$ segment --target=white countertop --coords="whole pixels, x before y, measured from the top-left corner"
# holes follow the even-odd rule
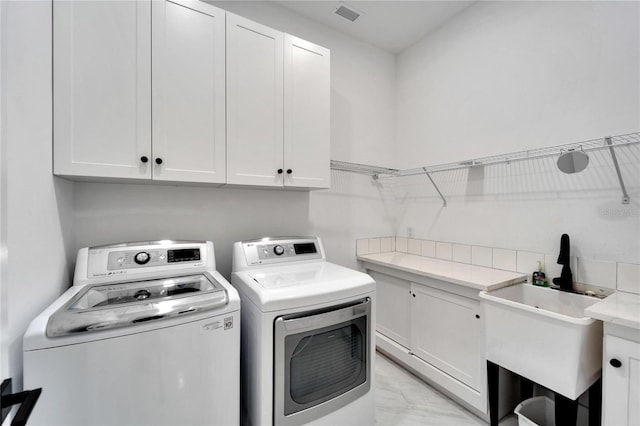
[[[585,314],[593,318],[612,323],[640,330],[640,295],[636,294],[622,292],[618,291],[599,302],[585,309]]]
[[[519,273],[432,258],[398,252],[387,252],[385,253],[362,255],[356,256],[359,261],[367,262],[449,282],[483,291],[489,291],[526,281],[527,275]]]

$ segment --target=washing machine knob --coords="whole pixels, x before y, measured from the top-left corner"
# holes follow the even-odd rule
[[[148,290],[142,289],[140,290],[139,290],[134,294],[134,298],[140,301],[148,299],[151,295],[151,294]]]
[[[145,252],[139,252],[134,256],[134,260],[138,265],[143,265],[149,262],[150,258],[150,257],[149,253]]]
[[[279,256],[283,254],[284,252],[284,248],[280,245],[276,245],[273,249],[274,253]]]

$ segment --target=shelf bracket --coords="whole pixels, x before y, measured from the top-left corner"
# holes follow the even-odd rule
[[[613,162],[618,178],[621,188],[623,195],[622,200],[622,204],[630,204],[630,198],[627,192],[620,169],[615,152],[612,142],[611,137],[605,137],[605,142],[609,147]]]
[[[431,182],[433,186],[440,196],[442,198],[444,207],[448,206],[447,205],[447,202],[445,198],[432,178],[426,167],[423,167],[422,169],[428,178]]]

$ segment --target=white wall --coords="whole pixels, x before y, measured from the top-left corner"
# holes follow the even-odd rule
[[[400,55],[397,64],[397,136],[398,160],[403,168],[452,162],[640,131],[639,2],[591,2],[477,2],[454,19]],[[570,176],[557,172],[551,159],[460,172],[434,174],[434,178],[449,199],[445,208],[425,177],[397,180],[394,189],[400,200],[397,234],[404,235],[409,226],[419,238],[557,254],[561,233],[568,233],[572,240],[573,254],[589,258],[640,263],[640,161],[637,147],[619,151],[626,183],[632,197],[631,205],[621,205],[622,196],[608,152],[591,154],[592,166],[583,173]]]
[[[5,62],[4,58],[6,35],[2,29],[6,26],[4,19],[5,14],[3,3],[0,3],[0,380],[10,375],[8,343],[8,308],[7,297],[8,287],[2,284],[6,282],[7,260],[7,244],[6,239],[7,227],[6,220],[7,216],[6,207],[6,195],[7,191],[6,186],[6,134],[4,124],[6,120],[5,116],[6,104],[4,95],[5,89]]]
[[[14,378],[14,389],[21,388],[22,364],[22,335],[31,320],[67,287],[69,278],[66,260],[70,239],[72,212],[72,184],[52,177],[52,168],[51,5],[49,1],[2,1],[2,116],[3,170],[2,219],[5,223],[2,253],[7,256],[2,273],[2,334],[1,338],[3,374]]]
[[[332,172],[333,189],[313,192],[237,189],[158,185],[136,185],[69,182],[52,176],[51,45],[51,1],[20,2],[2,1],[2,152],[2,210],[2,255],[8,255],[2,266],[0,313],[2,320],[0,339],[2,375],[14,377],[16,389],[21,386],[21,340],[28,323],[68,287],[76,249],[89,245],[161,238],[190,239],[210,239],[216,242],[218,268],[228,277],[231,263],[231,244],[237,240],[267,235],[318,235],[323,238],[330,260],[355,267],[355,239],[373,234],[390,234],[390,219],[378,214],[384,207],[377,188],[367,177]],[[380,163],[392,157],[394,132],[395,56],[305,20],[275,5],[242,3],[246,16],[323,45],[332,49],[332,159]]]
[[[228,277],[230,273],[232,243],[239,240],[264,236],[291,235],[319,235],[323,240],[330,261],[355,267],[355,239],[366,236],[392,233],[393,220],[383,214],[385,207],[377,188],[368,177],[337,172],[332,172],[332,189],[311,192],[197,187],[158,185],[136,185],[85,183],[76,184],[74,213],[75,248],[91,245],[160,238],[186,239],[212,239],[216,246],[218,269]],[[267,2],[215,2],[219,6],[258,22],[303,38],[331,49],[331,159],[379,164],[394,158],[395,56],[314,23],[286,9]]]
[[[518,168],[528,178],[519,183],[495,173],[488,184],[468,185],[468,174],[437,177],[454,195],[445,209],[429,186],[408,183],[382,184],[364,176],[332,172],[332,190],[306,192],[157,185],[74,183],[51,177],[51,2],[2,2],[3,155],[7,154],[5,206],[7,262],[2,272],[2,356],[9,353],[9,374],[20,377],[20,339],[29,321],[62,291],[69,281],[65,253],[72,264],[76,249],[87,245],[160,238],[212,239],[216,244],[219,269],[229,276],[232,241],[264,235],[312,234],[323,238],[330,260],[353,267],[356,238],[402,233],[411,225],[419,238],[555,253],[561,231],[571,234],[575,255],[640,263],[638,182],[631,183],[632,205],[622,207],[614,179],[612,190],[604,158],[595,158],[600,176],[578,175],[556,191],[556,176],[545,173],[547,162],[530,171]],[[331,157],[337,160],[406,167],[452,161],[639,130],[638,108],[638,3],[560,2],[479,2],[397,59],[392,55],[307,20],[270,2],[226,2],[217,4],[239,14],[330,48],[332,57],[332,112]],[[637,173],[631,155],[624,160],[625,173]],[[528,190],[533,178],[543,181],[542,189]],[[602,178],[608,182],[596,191],[587,189]],[[565,190],[573,185],[578,191]]]

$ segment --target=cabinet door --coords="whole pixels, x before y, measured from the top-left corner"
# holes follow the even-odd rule
[[[481,305],[478,301],[429,287],[413,283],[412,288],[413,293],[411,311],[411,348],[415,355],[478,391],[481,390],[482,346],[483,339],[482,326],[479,315]]]
[[[603,371],[603,425],[640,425],[640,343],[634,342],[614,336],[605,335],[605,351]],[[620,364],[617,368],[610,363],[613,359],[618,360]]]
[[[158,180],[219,183],[225,183],[225,11],[200,1],[152,1],[153,28],[152,41],[153,66],[152,70],[153,120],[153,179]]]
[[[376,323],[376,331],[404,346],[409,348],[410,332],[410,314],[411,300],[410,282],[386,275],[371,271],[367,271],[373,278],[376,282],[376,298],[377,302]]]
[[[282,186],[283,180],[283,33],[227,12],[227,183],[266,186]]]
[[[141,156],[151,157],[151,21],[150,2],[122,1],[53,1],[53,57],[54,173],[59,175],[146,179],[151,175],[149,163],[140,162]]]
[[[330,188],[330,53],[327,49],[290,35],[285,35],[284,68],[284,148],[285,186],[316,188]]]

